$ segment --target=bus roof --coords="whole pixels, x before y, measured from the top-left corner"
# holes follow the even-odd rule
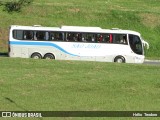
[[[14,29],[21,30],[37,30],[48,31],[46,30],[51,31],[59,31],[74,32],[87,32],[102,33],[111,33],[115,34],[113,33],[117,34],[115,33],[124,34],[132,34],[140,36],[140,33],[135,31],[129,30],[124,30],[116,28],[110,29],[103,29],[99,27],[92,27],[76,26],[69,26],[53,27],[46,27],[38,25],[30,26],[25,26],[15,25],[11,25],[10,29],[11,28],[13,31]]]
[[[64,30],[70,30],[70,31],[72,30],[85,31],[83,30],[87,31],[85,30],[90,31],[101,31],[103,29],[99,27],[90,27],[76,26],[61,26],[61,29]]]

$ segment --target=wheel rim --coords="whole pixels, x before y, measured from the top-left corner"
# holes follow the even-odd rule
[[[39,59],[39,56],[34,56],[33,59]]]
[[[117,63],[123,63],[123,61],[120,57],[118,60],[117,58]]]
[[[114,62],[121,63],[125,63],[125,58],[122,56],[117,56],[114,60]]]
[[[53,59],[49,56],[48,56],[44,59]]]

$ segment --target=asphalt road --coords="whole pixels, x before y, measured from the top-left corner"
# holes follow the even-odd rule
[[[145,60],[144,64],[155,65],[160,65],[160,60]]]
[[[160,60],[145,60],[144,64],[153,65],[160,65]],[[0,57],[7,57],[9,55],[6,53],[0,53]]]
[[[0,57],[7,57],[9,55],[6,53],[0,53]]]

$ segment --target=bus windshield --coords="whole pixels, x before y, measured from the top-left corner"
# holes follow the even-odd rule
[[[140,55],[143,55],[143,50],[142,43],[139,37],[140,36],[133,35],[129,35],[129,40],[130,46],[133,52]]]

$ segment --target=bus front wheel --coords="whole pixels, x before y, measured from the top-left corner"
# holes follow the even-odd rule
[[[37,53],[33,53],[31,56],[31,58],[36,59],[42,59],[42,55],[41,54],[36,52]]]
[[[52,53],[48,53],[44,55],[44,59],[55,59],[55,57]]]
[[[121,63],[125,63],[125,58],[122,56],[117,56],[116,58],[115,56],[114,62]]]

